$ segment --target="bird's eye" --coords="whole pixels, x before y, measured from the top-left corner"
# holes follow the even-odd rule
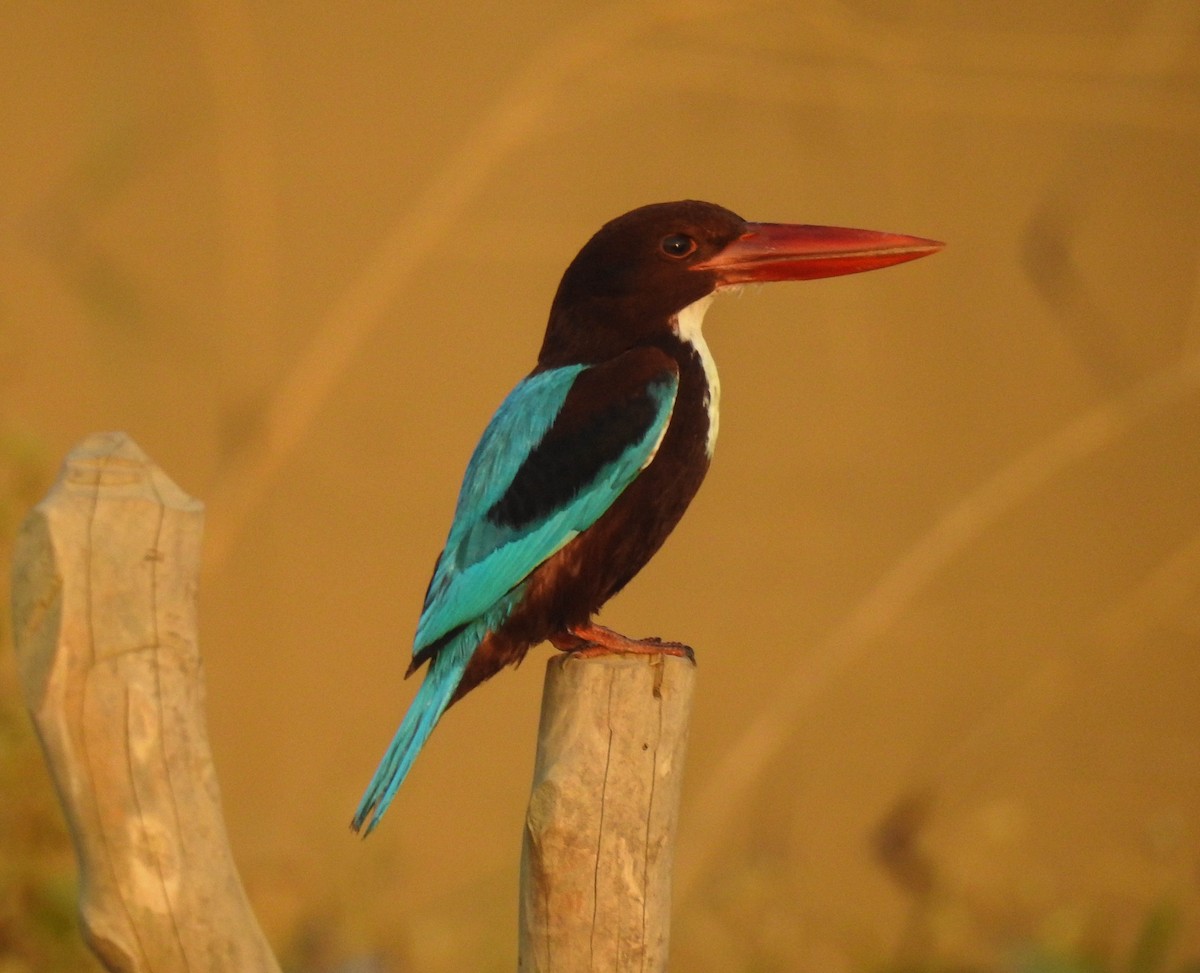
[[[661,251],[671,257],[679,259],[690,255],[697,249],[697,244],[694,239],[684,234],[672,234],[665,237],[660,244]]]

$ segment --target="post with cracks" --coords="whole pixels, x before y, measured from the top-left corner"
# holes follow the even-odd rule
[[[533,785],[525,824],[521,863],[519,973],[580,973],[597,970],[661,973],[667,969],[671,899],[671,875],[695,667],[689,659],[671,656],[614,655],[577,659],[565,654],[553,657],[547,666]]]
[[[204,505],[185,494],[123,433],[91,435],[69,454],[57,483],[25,520],[14,551],[13,618],[21,685],[72,833],[80,868],[80,914],[87,943],[108,970],[118,973],[187,970],[193,973],[279,973],[279,968],[248,903],[229,848],[205,725],[203,672],[198,647],[195,606]]]

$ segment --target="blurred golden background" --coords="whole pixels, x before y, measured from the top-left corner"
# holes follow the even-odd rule
[[[758,289],[715,305],[705,328],[724,380],[722,435],[708,483],[666,549],[602,617],[620,630],[690,641],[700,661],[677,874],[672,968],[686,972],[893,969],[1182,969],[1200,953],[1200,10],[1195,0],[690,2],[355,4],[237,2],[49,4],[9,0],[0,40],[0,453],[5,541],[73,443],[94,430],[123,429],[209,511],[201,615],[213,743],[235,851],[260,918],[291,970],[332,970],[363,956],[392,971],[509,970],[514,965],[519,834],[532,765],[544,649],[464,701],[442,723],[379,832],[361,843],[346,828],[355,804],[413,691],[402,679],[422,595],[472,446],[500,398],[532,366],[559,273],[600,223],[643,202],[708,198],[753,219],[864,226],[946,240],[941,256],[880,274]],[[36,940],[72,898],[70,859],[15,693],[8,633],[4,634],[0,883],[0,971],[58,968]]]

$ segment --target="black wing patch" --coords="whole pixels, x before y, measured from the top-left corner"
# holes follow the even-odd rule
[[[557,418],[518,470],[508,489],[489,510],[486,517],[495,525],[517,529],[551,515],[594,482],[602,469],[631,447],[642,440],[660,411],[664,386],[677,376],[677,366],[668,356],[654,349],[640,349],[581,373],[571,389]]]

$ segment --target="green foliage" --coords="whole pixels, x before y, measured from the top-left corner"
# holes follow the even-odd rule
[[[1033,945],[1020,950],[1011,966],[1013,973],[1197,973],[1200,969],[1200,959],[1175,964],[1170,959],[1177,942],[1181,923],[1178,910],[1168,904],[1161,904],[1147,914],[1127,958],[1117,952],[1105,953],[1081,952],[1074,954]]]
[[[941,961],[932,958],[924,962],[880,966],[876,973],[1200,973],[1200,958],[1184,961],[1172,960],[1172,955],[1177,952],[1182,920],[1178,909],[1164,902],[1147,913],[1128,955],[1121,950],[1090,947],[1071,950],[1031,941],[1012,951],[1006,960],[993,965],[973,965]]]

